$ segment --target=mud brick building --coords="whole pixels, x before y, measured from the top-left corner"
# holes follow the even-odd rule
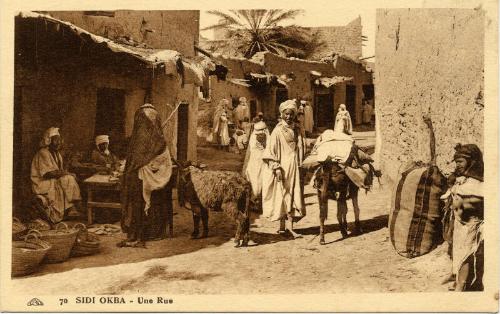
[[[120,155],[125,155],[127,138],[131,135],[135,110],[146,102],[150,102],[158,109],[163,121],[171,116],[163,131],[173,157],[180,159],[196,159],[196,132],[199,92],[203,82],[207,82],[208,68],[195,54],[194,48],[199,35],[199,11],[118,11],[113,12],[68,12],[22,13],[15,18],[15,81],[14,186],[19,192],[18,196],[30,194],[30,165],[44,131],[51,126],[60,127],[64,141],[65,153],[70,154],[89,151],[93,147],[94,137],[99,134],[110,134],[111,150]]]

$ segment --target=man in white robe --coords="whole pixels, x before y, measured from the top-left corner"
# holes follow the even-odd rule
[[[234,109],[233,114],[234,123],[236,124],[237,128],[242,128],[241,124],[245,119],[246,117],[247,121],[250,121],[250,110],[247,104],[247,101],[245,97],[240,97],[238,106]]]
[[[352,125],[352,121],[350,116],[349,111],[347,111],[345,104],[340,104],[337,115],[336,116],[334,130],[335,132],[344,133],[350,135],[352,135],[353,130]]]
[[[311,133],[313,132],[314,121],[313,114],[313,109],[310,104],[310,103],[304,100],[302,100],[301,103],[303,105],[304,109],[304,128],[306,132]]]
[[[31,166],[31,179],[33,192],[37,195],[43,196],[48,202],[54,210],[47,214],[52,223],[56,223],[62,220],[69,209],[75,206],[75,204],[81,200],[80,190],[78,185],[74,176],[65,170],[62,157],[59,151],[61,144],[61,137],[58,128],[51,127],[46,131],[40,144],[40,148],[33,158]]]
[[[286,221],[288,221],[289,227],[288,229],[294,237],[300,236],[293,231],[293,223],[298,221],[306,215],[304,200],[303,187],[301,184],[299,168],[304,158],[305,146],[304,141],[294,122],[297,114],[297,108],[294,100],[287,100],[280,105],[280,112],[282,119],[275,127],[270,137],[269,145],[267,146],[262,158],[272,171],[267,174],[263,174],[263,216],[273,221],[280,221],[280,228],[279,233],[285,233]]]

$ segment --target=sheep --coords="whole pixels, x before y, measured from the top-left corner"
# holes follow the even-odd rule
[[[208,210],[218,211],[222,210],[231,218],[235,220],[237,224],[237,228],[235,236],[235,247],[248,246],[249,239],[250,217],[249,207],[251,194],[251,187],[249,182],[239,173],[231,171],[221,171],[205,170],[198,164],[189,162],[176,162],[179,168],[178,185],[178,197],[180,205],[189,208],[186,203],[189,203],[193,214],[193,218],[194,230],[191,236],[193,239],[204,238],[208,236]],[[203,226],[203,231],[200,237],[199,228],[200,218]]]

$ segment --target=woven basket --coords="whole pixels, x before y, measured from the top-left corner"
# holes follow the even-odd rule
[[[75,243],[76,238],[79,230],[77,229],[69,229],[65,223],[60,223],[56,225],[56,229],[52,230],[43,231],[41,232],[42,236],[41,239],[45,241],[50,243],[52,247],[47,254],[45,261],[47,263],[58,263],[67,260],[70,256],[71,251]],[[64,229],[60,227],[63,225]]]
[[[36,233],[31,233],[26,235],[24,241],[13,241],[12,248],[12,265],[11,269],[13,277],[27,275],[36,272],[40,264],[52,246],[44,241],[40,240]]]
[[[15,217],[13,217],[12,230],[12,239],[15,240],[21,240],[23,237],[27,232],[27,227],[19,221],[19,219]]]
[[[80,223],[73,227],[79,230],[76,240],[75,244],[71,252],[71,256],[75,257],[79,256],[83,256],[92,255],[98,253],[100,249],[100,243],[99,239],[95,236],[88,233],[86,226]]]

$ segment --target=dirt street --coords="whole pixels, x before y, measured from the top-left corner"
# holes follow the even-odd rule
[[[387,221],[391,192],[385,185],[380,186],[376,183],[372,192],[360,194],[361,216],[364,234],[342,240],[336,219],[336,202],[330,201],[330,213],[327,222],[326,245],[319,245],[318,208],[317,197],[311,186],[306,187],[307,216],[297,224],[297,232],[304,236],[296,240],[275,233],[279,224],[254,218],[251,229],[252,246],[245,248],[234,248],[231,239],[235,229],[233,223],[221,213],[212,213],[210,217],[210,238],[198,240],[189,239],[192,226],[191,213],[178,207],[174,219],[175,238],[150,242],[147,249],[133,248],[116,248],[115,244],[125,235],[102,236],[103,252],[94,257],[73,258],[62,264],[43,265],[41,272],[34,276],[14,280],[14,286],[25,293],[41,293],[38,287],[44,287],[43,293],[60,294],[70,291],[74,294],[108,294],[157,293],[168,291],[182,294],[307,293],[314,291],[323,293],[374,292],[423,292],[446,291],[448,287],[440,284],[450,267],[445,244],[429,254],[415,259],[406,259],[395,252],[388,237]],[[217,151],[218,161],[224,160],[226,166],[237,168],[244,156]],[[217,169],[218,165],[206,158],[207,154],[200,154],[200,160]],[[354,221],[351,203],[349,205],[348,222]],[[206,152],[212,148],[201,148]]]

